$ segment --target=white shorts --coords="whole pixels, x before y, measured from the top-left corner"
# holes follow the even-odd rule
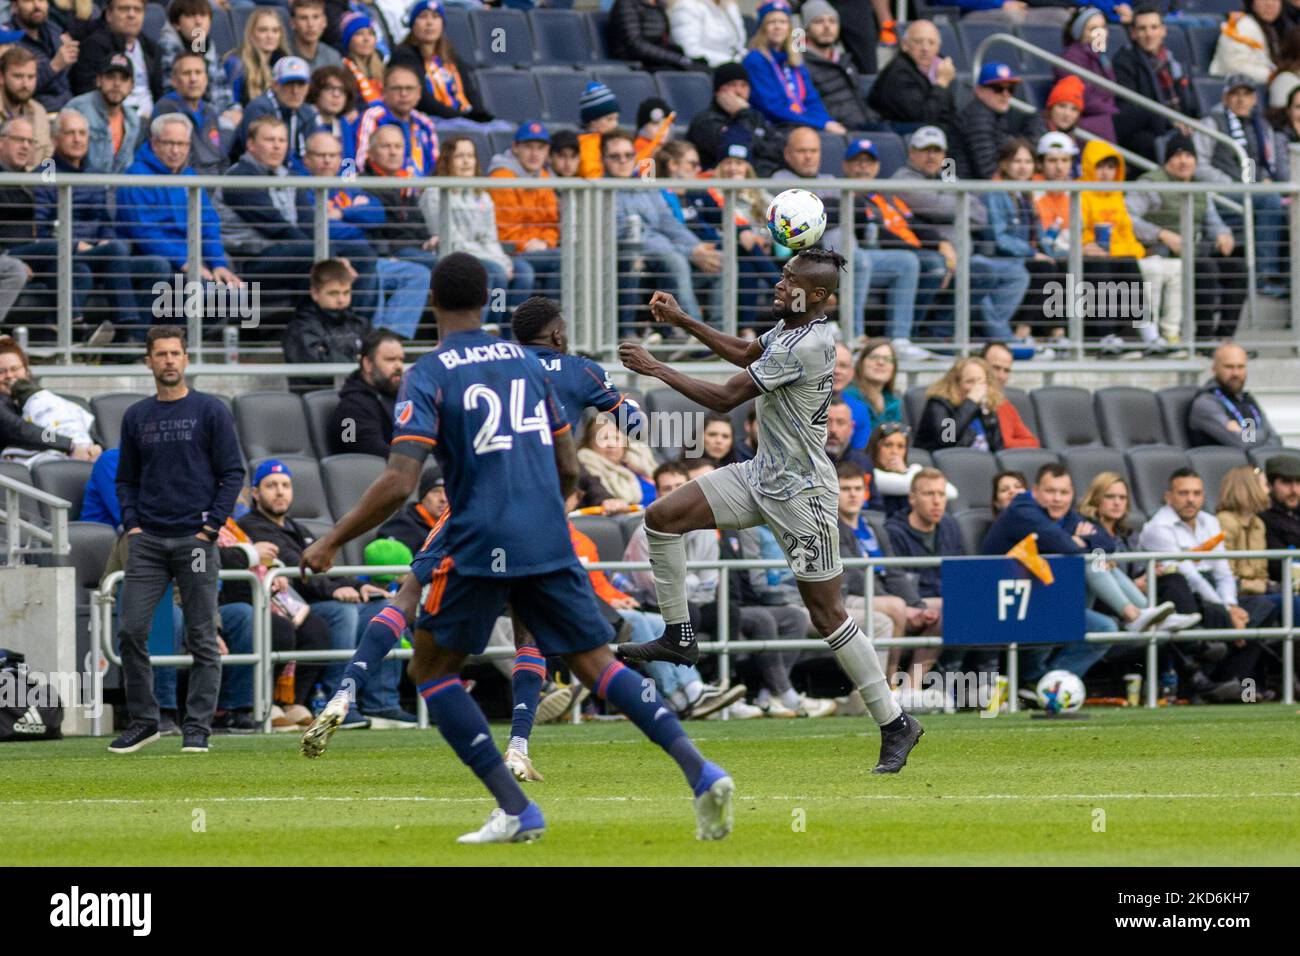
[[[746,476],[746,463],[735,463],[695,479],[712,509],[718,529],[739,530],[766,524],[777,539],[797,580],[813,582],[832,579],[842,574],[838,535],[838,495],[828,490],[807,491],[785,500],[772,498],[754,491]]]

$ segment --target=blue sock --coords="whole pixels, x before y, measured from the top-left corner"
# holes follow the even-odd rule
[[[378,667],[390,650],[399,643],[407,622],[401,611],[393,604],[389,603],[373,617],[364,629],[354,654],[345,669],[340,687],[349,690],[350,702],[355,704],[360,698],[368,678]]]
[[[489,726],[482,712],[466,691],[458,676],[450,676],[425,682],[418,689],[441,733],[463,762],[478,776],[506,813],[516,815],[521,814],[529,802],[506,766],[492,739]]]
[[[610,662],[595,685],[597,695],[613,704],[624,713],[654,742],[667,752],[680,766],[693,790],[700,784],[705,761],[670,710],[662,704],[653,681],[642,678],[619,662]]]
[[[534,723],[542,685],[546,675],[546,660],[536,646],[525,645],[517,648],[512,675],[512,683],[514,707],[512,713],[511,737],[528,739]]]

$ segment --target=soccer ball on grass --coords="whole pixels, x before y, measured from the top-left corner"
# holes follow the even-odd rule
[[[779,194],[771,203],[767,213],[767,223],[769,231],[776,242],[794,251],[800,251],[810,247],[820,240],[826,228],[827,220],[824,204],[818,196],[804,189],[788,189]]]
[[[1086,694],[1084,684],[1078,676],[1066,670],[1053,670],[1044,675],[1037,684],[1036,693],[1039,704],[1047,714],[1072,713],[1078,711],[1083,705]]]

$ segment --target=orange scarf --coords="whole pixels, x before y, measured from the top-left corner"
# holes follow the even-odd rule
[[[1265,50],[1264,46],[1257,41],[1247,37],[1238,32],[1237,25],[1246,14],[1242,12],[1229,13],[1227,20],[1223,24],[1221,28],[1222,33],[1231,39],[1244,45],[1254,50]]]
[[[725,197],[718,189],[711,187],[706,191],[715,202],[719,208],[725,208]],[[750,225],[749,219],[737,210],[735,214],[735,225],[742,227],[746,227]]]
[[[467,111],[470,107],[458,69],[454,63],[448,66],[443,65],[439,57],[433,56],[425,62],[427,79],[430,91],[438,102],[461,113]]]
[[[912,211],[900,197],[892,201],[897,204],[897,208],[883,197],[877,194],[873,194],[868,198],[880,211],[885,229],[914,248],[920,248],[921,242],[911,229],[905,217]]]
[[[382,100],[383,87],[382,80],[372,79],[350,58],[344,57],[343,64],[351,72],[360,92],[362,99],[367,106],[371,105]]]

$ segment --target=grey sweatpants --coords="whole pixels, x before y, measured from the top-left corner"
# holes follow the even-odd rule
[[[220,685],[221,663],[215,625],[219,560],[217,545],[192,536],[161,538],[142,532],[130,537],[121,601],[119,635],[128,714],[131,721],[159,722],[159,715],[147,645],[155,609],[170,581],[175,580],[182,604],[186,648],[195,660],[190,672],[183,733],[209,734]]]
[[[27,268],[23,262],[15,257],[0,254],[0,321],[3,321],[15,302],[28,280]]]

